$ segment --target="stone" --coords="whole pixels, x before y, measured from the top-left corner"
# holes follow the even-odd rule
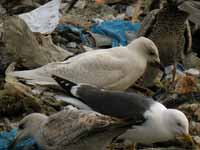
[[[71,53],[53,44],[50,37],[48,36],[44,36],[38,33],[39,34],[34,35],[30,30],[23,20],[22,20],[16,16],[11,16],[13,17],[8,17],[4,20],[2,25],[0,27],[0,61],[0,74],[4,74],[4,72],[8,65],[13,62],[17,62],[17,67],[24,68],[32,69],[46,64],[55,61],[61,61],[63,60],[71,55]]]

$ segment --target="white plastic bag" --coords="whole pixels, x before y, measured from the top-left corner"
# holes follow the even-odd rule
[[[49,2],[30,12],[22,14],[19,15],[19,17],[25,21],[33,33],[34,32],[47,33],[51,33],[56,27],[59,22],[60,15],[59,10],[61,4],[61,0],[53,0]]]

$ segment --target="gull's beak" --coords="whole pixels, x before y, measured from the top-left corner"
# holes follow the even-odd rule
[[[161,63],[159,58],[157,59],[153,62],[151,62],[151,66],[155,67],[159,69],[163,72],[163,74],[160,80],[161,81],[165,78],[167,74],[166,73],[164,65]]]
[[[187,134],[183,134],[183,136],[182,136],[184,141],[194,144],[194,142],[192,136],[188,134],[187,136]]]
[[[165,72],[165,68],[164,65],[161,64],[160,61],[155,61],[151,63],[152,66],[157,68],[164,72]]]
[[[192,143],[190,144],[195,145],[195,143],[191,135],[187,134],[183,134],[177,137],[177,138],[188,143]]]

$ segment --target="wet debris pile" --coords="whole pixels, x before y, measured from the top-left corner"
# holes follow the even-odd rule
[[[103,138],[99,131],[108,132],[108,139],[114,135],[109,132],[114,131],[117,136],[121,134],[124,129],[124,124],[118,120],[112,116],[99,116],[93,113],[93,108],[83,102],[65,89],[69,85],[65,85],[60,81],[60,85],[54,80],[56,75],[63,80],[68,80],[72,82],[87,83],[108,90],[117,90],[135,93],[145,96],[151,97],[168,108],[181,110],[187,117],[189,121],[189,131],[193,139],[192,145],[194,149],[200,149],[200,54],[200,4],[198,1],[172,0],[21,0],[17,1],[13,0],[0,0],[0,132],[0,149],[8,149],[17,134],[17,130],[20,120],[31,113],[40,113],[50,116],[55,116],[63,111],[75,111],[81,127],[86,125],[82,121],[91,125],[92,132],[87,135],[95,133],[98,138],[94,136],[94,140],[89,135],[88,140],[92,142]],[[184,143],[179,140],[144,145],[139,143],[136,147],[138,149],[148,150],[152,149],[159,150],[179,150],[192,149],[189,143]],[[32,149],[39,150],[33,139],[29,139],[18,144],[16,149]],[[114,138],[110,141],[101,140],[102,147],[115,150],[115,149],[126,150],[123,144],[118,147],[112,147],[111,143]],[[73,109],[69,108],[69,104],[81,110],[80,112]],[[98,120],[90,120],[90,116],[95,115]],[[75,133],[79,131],[78,127],[72,131],[66,131]],[[89,115],[85,118],[79,117],[85,113]],[[116,131],[116,127],[123,125],[123,127]],[[137,51],[132,55],[131,50]],[[71,146],[76,150],[80,149]],[[9,137],[11,141],[6,141]],[[99,143],[97,150],[101,146]],[[131,79],[138,80],[133,82]],[[81,111],[86,109],[88,112]],[[55,124],[47,124],[50,126]]]

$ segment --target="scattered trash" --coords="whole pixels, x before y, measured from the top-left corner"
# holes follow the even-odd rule
[[[72,26],[74,25],[59,24],[56,29],[56,31],[61,32],[64,34],[65,34],[65,39],[69,40],[71,42],[77,42],[79,44],[81,43],[85,45],[90,47],[94,47],[94,43],[91,43],[93,42],[89,40],[90,36],[89,32],[86,32],[84,28],[78,27]]]
[[[128,42],[126,36],[126,31],[132,31],[132,34],[136,34],[139,30],[141,25],[138,23],[132,24],[132,23],[128,21],[119,20],[116,20],[112,21],[106,21],[99,24],[97,24],[91,27],[91,31],[94,33],[99,33],[97,34],[105,35],[111,38],[112,38],[112,47],[115,47],[120,45],[125,46],[129,43]]]
[[[193,138],[195,142],[198,146],[200,149],[200,137],[198,136],[194,136],[194,138]]]
[[[83,45],[93,48],[104,48],[115,47],[121,45],[125,46],[129,43],[136,38],[136,33],[139,29],[140,28],[140,24],[139,23],[135,24],[130,23],[132,22],[119,20],[108,21],[104,21],[100,19],[94,19],[93,21],[97,23],[89,29],[92,31],[87,31],[85,28],[72,25],[68,24],[59,24],[53,34],[53,40],[56,45],[60,46],[65,49],[67,49],[71,52],[76,54],[84,52],[84,50],[82,46]]]
[[[186,69],[185,73],[192,76],[199,77],[200,75],[200,71],[199,70],[194,68],[191,68],[187,70]]]
[[[91,32],[87,32],[90,33],[92,41],[91,39],[92,42],[93,40],[93,47],[98,48],[108,48],[112,47],[112,39],[109,37],[104,35],[98,34]]]
[[[16,135],[17,131],[17,129],[13,129],[10,131],[6,131],[0,132],[0,150],[9,150],[9,148],[8,148],[11,143],[14,139]],[[15,150],[39,150],[35,148],[37,147],[35,146],[34,145],[36,144],[34,140],[32,139],[25,139],[27,140],[23,140],[18,144],[17,145]]]
[[[181,77],[176,80],[175,90],[174,91],[179,94],[182,94],[191,93],[197,90],[197,85],[194,77],[190,76],[183,76],[185,77]]]
[[[132,17],[133,13],[133,8],[134,10],[133,6],[128,6],[126,10],[126,14],[128,17]]]
[[[185,76],[185,72],[184,74],[185,69],[182,64],[176,64],[176,68],[173,67],[175,66],[173,65],[172,65],[165,67],[165,71],[164,80],[172,80],[173,74],[174,69],[177,69],[174,71],[176,71],[176,75],[175,79],[182,76]]]

